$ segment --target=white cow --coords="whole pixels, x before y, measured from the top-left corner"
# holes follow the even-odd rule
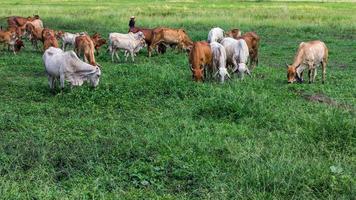
[[[207,41],[210,43],[213,42],[220,42],[224,37],[224,30],[218,27],[214,28],[212,28],[209,32]]]
[[[55,85],[55,82],[59,77],[60,81],[60,86],[63,90],[65,80],[70,82],[71,86],[81,86],[84,81],[89,81],[92,86],[95,87],[99,84],[100,74],[101,76],[101,71],[99,67],[90,65],[80,60],[77,56],[74,51],[69,51],[65,52],[59,48],[49,47],[42,56],[48,78],[48,82],[51,89],[53,89]]]
[[[213,60],[212,61],[212,65],[213,71],[215,71],[214,77],[218,76],[219,74],[220,82],[223,83],[224,83],[226,77],[229,78],[230,78],[230,76],[226,68],[226,58],[227,60],[225,48],[219,43],[217,42],[211,42],[210,45],[212,53]]]
[[[245,72],[249,75],[251,75],[249,70],[246,65],[248,61],[249,56],[249,52],[248,47],[245,41],[246,40],[241,39],[237,40],[232,38],[227,37],[222,40],[221,43],[224,47],[226,52],[227,60],[227,64],[233,66],[233,72],[239,72],[241,75],[241,79],[243,79],[243,76]]]
[[[62,50],[65,51],[68,44],[69,45],[70,45],[74,47],[75,43],[75,38],[80,35],[79,33],[73,34],[74,33],[65,32],[62,36],[61,38],[62,42]]]
[[[142,32],[139,32],[135,33],[130,33],[126,34],[116,33],[110,33],[109,36],[109,50],[111,54],[113,63],[114,61],[114,54],[119,62],[121,60],[120,59],[117,53],[118,50],[122,49],[130,53],[133,63],[134,61],[134,53],[138,52],[141,48],[145,46],[144,34]],[[126,62],[129,55],[125,53],[126,60]]]

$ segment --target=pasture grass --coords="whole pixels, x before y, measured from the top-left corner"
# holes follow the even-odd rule
[[[102,66],[103,74],[98,88],[93,89],[86,85],[52,94],[48,87],[41,58],[43,52],[35,51],[27,41],[26,49],[15,56],[9,52],[0,50],[0,198],[5,199],[353,199],[356,195],[355,135],[356,129],[355,111],[356,99],[355,79],[356,55],[356,3],[286,2],[182,1],[26,1],[5,1],[1,3],[0,16],[40,14],[46,27],[70,32],[97,31],[106,37],[111,32],[127,32],[128,19],[132,15],[137,16],[137,26],[148,27],[165,26],[186,29],[193,40],[205,40],[211,27],[218,26],[226,30],[237,27],[245,31],[255,31],[261,36],[260,55],[260,65],[253,72],[253,77],[242,80],[235,79],[223,85],[211,81],[201,84],[192,81],[185,54],[169,50],[167,54],[147,58],[146,50],[141,51],[135,62],[111,63],[111,59],[103,47],[97,59]],[[315,84],[286,84],[285,62],[291,63],[299,42],[316,39],[324,40],[330,52],[326,83],[322,86],[320,69]],[[5,25],[5,20],[0,20],[0,24]]]

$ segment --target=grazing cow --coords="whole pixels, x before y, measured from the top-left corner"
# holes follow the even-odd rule
[[[94,44],[97,55],[99,55],[99,50],[102,45],[106,44],[106,40],[102,38],[98,39],[97,42],[96,40]]]
[[[151,50],[157,48],[155,47],[161,43],[163,43],[169,45],[177,45],[179,49],[187,50],[189,51],[192,47],[193,42],[191,40],[184,29],[178,29],[162,28],[158,28],[153,31],[153,37],[152,42],[149,48],[148,47],[149,52],[149,56],[151,56]]]
[[[252,71],[258,64],[258,50],[259,46],[260,38],[255,32],[246,32],[246,33],[240,36],[239,36],[236,34],[231,34],[228,36],[232,37],[237,40],[242,39],[246,42],[249,49],[249,53],[250,57],[249,64]],[[239,30],[237,29],[232,29],[234,30]],[[232,30],[230,31],[233,32]]]
[[[95,60],[94,51],[95,51],[95,47],[93,42],[89,35],[80,35],[75,38],[75,46],[74,50],[77,54],[79,56],[82,52],[84,55],[84,61],[94,66],[98,65]]]
[[[43,41],[43,39],[42,35],[43,29],[41,28],[35,28],[34,25],[30,24],[26,24],[26,32],[28,36],[28,38],[31,42],[33,46],[37,49],[38,49],[38,46],[37,41]]]
[[[5,49],[6,45],[8,46],[8,50],[12,50],[15,55],[16,53],[15,48],[15,44],[17,39],[16,34],[9,31],[0,31],[0,43],[3,43]]]
[[[316,68],[321,64],[322,66],[322,83],[324,84],[325,81],[326,67],[328,59],[328,49],[323,41],[315,40],[317,41],[304,42],[300,43],[299,47],[294,60],[293,64],[287,65],[288,69],[287,73],[288,83],[294,83],[297,79],[303,82],[303,70],[308,69],[309,84],[315,81],[317,70]]]
[[[208,36],[208,40],[207,40],[209,43],[214,42],[220,42],[224,37],[224,30],[218,27],[214,28],[212,28],[209,32]]]
[[[59,77],[61,90],[64,86],[65,80],[70,82],[71,86],[81,86],[84,81],[89,81],[92,86],[95,87],[99,84],[100,77],[101,75],[101,71],[99,67],[90,65],[80,60],[77,56],[73,51],[64,52],[64,51],[58,48],[51,47],[45,51],[43,55],[43,60],[48,78],[49,87],[53,90],[55,86],[55,82]]]
[[[226,53],[225,49],[220,43],[216,42],[211,42],[210,45],[212,53],[212,70],[210,71],[215,71],[214,77],[217,77],[219,74],[220,82],[223,84],[226,78],[231,78],[227,70],[226,65]]]
[[[199,82],[204,80],[204,74],[205,68],[209,68],[212,63],[212,52],[209,43],[203,41],[201,42],[194,42],[191,50],[189,53],[189,65],[192,72],[192,75],[195,81]]]
[[[147,52],[149,52],[149,48],[151,45],[153,37],[153,31],[158,28],[149,29],[147,28],[131,27],[129,30],[129,32],[135,33],[139,32],[143,32],[144,36],[145,36],[145,40],[147,47]],[[157,52],[163,54],[166,52],[166,47],[163,43],[159,43],[158,46]]]
[[[227,32],[226,32],[225,36],[227,37],[231,37],[236,39],[237,38],[240,36],[241,36],[241,32],[240,29],[233,29],[231,30]]]
[[[145,44],[144,35],[141,31],[136,33],[130,33],[126,34],[116,33],[110,33],[109,36],[109,50],[111,54],[113,63],[114,61],[114,54],[119,62],[121,60],[120,59],[117,53],[118,50],[122,49],[130,53],[132,61],[134,62],[134,53],[139,51]],[[129,55],[125,53],[126,58],[126,62]]]
[[[246,64],[248,60],[249,54],[248,47],[245,41],[241,39],[240,40],[236,40],[232,38],[227,37],[222,40],[221,43],[224,47],[226,52],[227,60],[227,65],[232,65],[233,67],[233,72],[239,72],[241,75],[241,79],[243,79],[243,76],[245,72],[249,75],[251,75],[249,70],[246,66]]]

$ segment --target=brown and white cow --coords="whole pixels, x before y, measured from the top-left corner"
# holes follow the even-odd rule
[[[149,51],[149,56],[151,56],[151,50],[157,48],[155,47],[161,43],[163,43],[167,45],[177,45],[179,49],[188,50],[192,48],[193,43],[191,39],[189,37],[184,29],[180,29],[162,28],[158,28],[153,31],[153,37],[152,42],[148,49]]]
[[[212,52],[209,43],[205,42],[206,41],[202,41],[200,42],[194,42],[189,54],[189,64],[194,80],[198,82],[204,80],[204,74],[205,68],[210,68],[212,63]]]
[[[320,65],[322,66],[322,83],[326,82],[325,81],[326,67],[328,59],[328,49],[323,41],[315,40],[317,41],[304,42],[300,43],[298,50],[295,56],[293,64],[287,66],[288,69],[287,72],[288,83],[293,83],[298,80],[302,82],[303,80],[303,71],[308,68],[309,84],[315,81],[317,70],[316,68]]]
[[[26,24],[26,32],[28,36],[28,38],[31,42],[34,48],[38,49],[38,43],[36,42],[40,41],[44,41],[43,40],[42,36],[43,28],[34,28],[36,27],[32,24]]]
[[[249,49],[249,64],[252,71],[258,64],[258,50],[259,46],[260,38],[255,32],[247,32],[242,35],[239,29],[233,29],[226,34],[226,35],[233,38],[238,40],[241,39],[245,40],[246,43]]]

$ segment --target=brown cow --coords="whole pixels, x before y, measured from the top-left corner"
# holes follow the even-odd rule
[[[42,34],[43,30],[42,28],[35,28],[33,24],[26,24],[26,32],[28,36],[28,38],[31,42],[33,46],[37,49],[38,49],[38,43],[36,42],[40,41],[44,41],[43,40]]]
[[[42,31],[42,37],[43,47],[44,51],[50,47],[53,47],[58,48],[59,44],[58,45],[58,41],[56,37],[56,31],[46,28],[45,27]]]
[[[16,54],[15,49],[15,45],[17,38],[16,39],[16,34],[9,31],[0,31],[0,43],[3,43],[5,48],[6,44],[8,46],[8,50],[12,50],[14,54]]]
[[[8,26],[10,27],[11,26],[21,26],[19,27],[25,26],[26,23],[32,21],[36,19],[39,19],[39,16],[37,15],[32,16],[34,17],[30,17],[30,16],[26,18],[24,17],[15,16],[11,16],[7,17]]]
[[[85,35],[80,35],[75,38],[75,46],[74,50],[79,57],[82,52],[83,52],[84,56],[84,61],[87,62],[89,61],[89,64],[96,66],[98,65],[95,60],[94,53],[94,49],[95,47],[92,38],[89,37],[91,36]]]
[[[154,50],[158,44],[163,43],[169,45],[177,45],[179,49],[190,50],[192,47],[193,43],[189,37],[184,29],[178,29],[162,28],[158,28],[153,31],[153,35],[152,42],[148,49],[149,53],[149,56],[151,56],[151,52],[153,48]]]
[[[209,43],[208,43],[204,41],[200,42],[194,42],[191,50],[189,54],[189,62],[190,68],[192,72],[194,80],[197,81],[203,81],[205,68],[210,68],[212,63],[212,54],[211,49]]]
[[[238,29],[232,29],[231,31],[227,33],[227,35],[234,38],[235,39],[244,39],[249,49],[249,63],[251,70],[255,69],[253,68],[258,65],[258,50],[259,46],[260,38],[255,32],[247,32],[244,34],[240,36],[239,37],[236,33],[240,30]],[[234,30],[236,31],[232,31]]]
[[[9,31],[16,34],[17,37],[22,37],[24,34],[25,29],[23,27],[13,26],[9,26],[7,29],[7,31]]]

